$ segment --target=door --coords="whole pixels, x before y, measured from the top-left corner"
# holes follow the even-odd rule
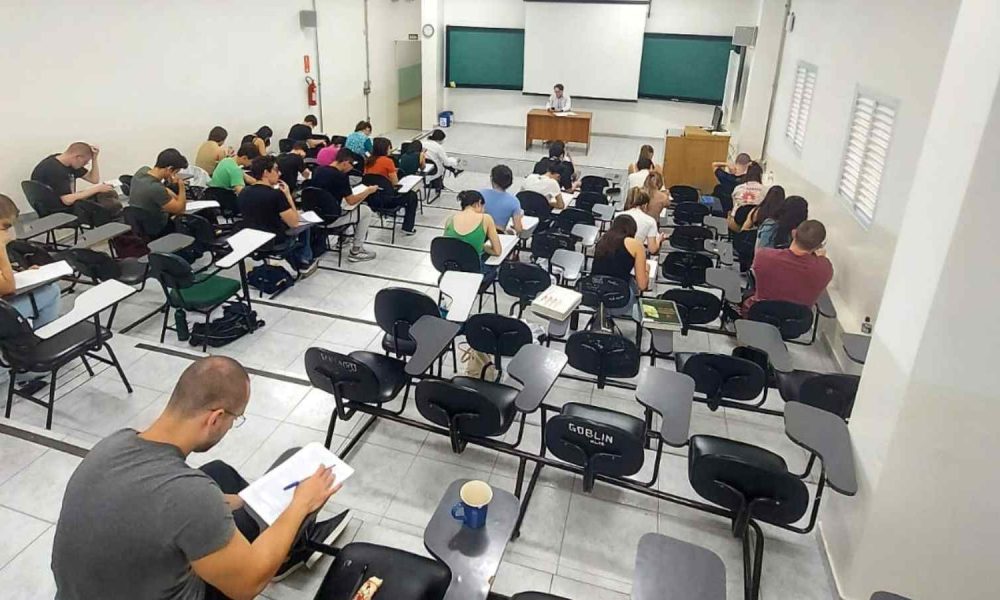
[[[324,133],[331,135],[346,135],[354,131],[355,123],[370,118],[367,97],[364,92],[367,78],[367,48],[365,32],[365,0],[316,0],[319,89],[321,97]]]
[[[395,61],[398,85],[398,129],[421,130],[422,100],[421,43],[417,41],[395,41]]]

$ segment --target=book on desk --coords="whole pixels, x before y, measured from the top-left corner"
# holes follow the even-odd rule
[[[582,294],[574,290],[556,285],[552,285],[536,297],[532,302],[530,306],[533,312],[545,318],[557,321],[565,321],[582,302]]]
[[[641,299],[642,317],[642,326],[649,329],[672,331],[680,331],[682,328],[682,321],[675,302],[670,300],[654,299],[646,299]]]

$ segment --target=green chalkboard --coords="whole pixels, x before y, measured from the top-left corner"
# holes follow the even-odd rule
[[[469,27],[448,26],[446,36],[446,64],[445,87],[463,87],[519,90],[523,89],[524,31],[520,29]]]
[[[722,104],[727,77],[732,37],[667,34],[646,34],[644,38],[639,87],[639,97],[669,99],[714,104]]]

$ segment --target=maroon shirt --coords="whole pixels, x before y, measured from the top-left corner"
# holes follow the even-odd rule
[[[756,289],[754,295],[744,303],[744,315],[757,300],[780,300],[812,307],[833,277],[833,267],[829,259],[812,254],[798,256],[788,249],[757,248],[753,263],[753,271],[756,278]]]

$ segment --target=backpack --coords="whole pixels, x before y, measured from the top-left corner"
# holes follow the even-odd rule
[[[222,316],[208,323],[197,323],[192,326],[189,342],[192,346],[200,346],[207,342],[207,346],[220,347],[232,342],[265,325],[264,320],[258,320],[256,311],[249,310],[245,304],[239,303],[232,303],[224,307]]]
[[[262,293],[272,295],[285,290],[292,286],[294,282],[293,278],[288,273],[284,268],[277,266],[264,264],[256,267],[251,270],[247,276],[248,284]]]

